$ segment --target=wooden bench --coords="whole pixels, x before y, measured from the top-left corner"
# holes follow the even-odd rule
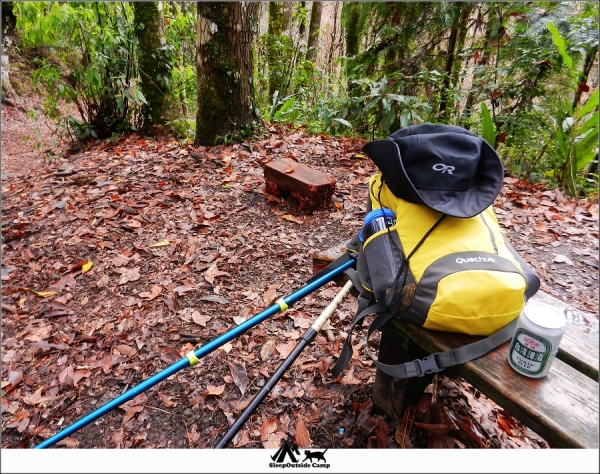
[[[462,377],[488,397],[541,436],[554,448],[598,448],[599,410],[598,358],[599,343],[597,327],[593,327],[588,333],[584,333],[584,326],[573,322],[584,318],[593,323],[598,319],[582,312],[539,290],[533,298],[555,306],[568,313],[569,323],[549,375],[541,379],[532,379],[516,373],[507,363],[508,342],[476,360],[452,368],[443,372],[452,377]],[[475,341],[477,337],[465,335],[427,330],[395,319],[386,325],[382,331],[378,357],[381,362],[388,364],[397,364],[433,353],[448,350]],[[377,370],[373,391],[373,404],[392,418],[401,415],[407,404],[407,394],[420,394],[433,376],[397,382],[393,391],[390,376]],[[318,269],[338,256],[345,250],[343,245],[312,255],[313,267]]]

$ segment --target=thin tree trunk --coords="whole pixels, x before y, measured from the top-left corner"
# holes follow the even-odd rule
[[[447,56],[441,92],[441,100],[440,100],[438,116],[440,118],[446,119],[447,115],[446,111],[448,103],[450,100],[450,86],[453,73],[456,50],[456,46],[458,41],[459,29],[459,21],[461,17],[461,10],[464,4],[462,3],[455,3],[453,6],[453,17],[450,37],[448,41]]]
[[[293,2],[289,1],[283,2],[282,11],[284,19],[283,31],[286,32],[288,36],[292,37],[292,24],[293,6]]]
[[[16,97],[16,94],[10,82],[9,71],[10,67],[9,52],[16,24],[16,18],[13,12],[13,2],[2,2],[1,17],[2,23],[1,66],[2,71],[1,74],[1,98],[2,102],[10,103],[10,97]]]
[[[490,57],[491,46],[494,23],[494,19],[492,16],[491,8],[486,26],[485,35],[485,47],[478,61],[479,65],[487,65],[489,61]],[[467,96],[463,113],[460,121],[460,125],[468,128],[468,123],[473,111],[472,109],[475,101],[476,92],[472,87]]]
[[[334,22],[332,26],[332,31],[331,42],[326,61],[327,66],[328,74],[333,74],[334,69],[336,66],[334,59],[335,51],[338,46],[338,28],[338,19],[339,13],[340,3],[338,0],[335,4],[334,15],[333,13]]]
[[[598,50],[594,49],[592,50],[586,50],[586,53],[584,61],[583,70],[581,75],[579,79],[579,85],[587,83],[588,78],[596,57]],[[582,92],[583,92],[581,87],[578,87],[573,100],[572,107],[573,112],[578,105],[581,99]]]
[[[455,59],[453,67],[453,71],[450,86],[452,88],[456,87],[459,82],[459,76],[462,68],[463,62],[460,56],[464,48],[468,27],[469,29],[470,17],[475,5],[471,3],[466,3],[463,7],[459,24],[458,38],[457,39],[456,55],[459,55],[458,61]],[[456,119],[457,121],[460,115],[458,112]]]
[[[306,32],[306,17],[304,16],[300,16],[300,19],[298,27],[299,41],[301,43],[303,43],[305,34]],[[298,3],[300,3],[300,7],[302,10],[306,11],[306,1],[302,1]]]
[[[346,32],[345,36],[346,40],[346,49],[345,53],[346,57],[346,70],[348,95],[351,97],[355,94],[356,87],[352,83],[352,59],[359,53],[360,35],[361,34],[359,25],[360,15],[359,6],[358,2],[345,2],[342,8],[342,14],[343,22]]]
[[[148,103],[142,106],[142,113],[144,117],[143,130],[149,131],[156,127],[160,127],[165,121],[166,96],[168,92],[169,73],[168,62],[164,51],[162,47],[164,43],[164,21],[161,2],[133,2],[134,10],[134,19],[136,26],[136,33],[139,44],[139,65],[141,80],[141,89]]]
[[[320,28],[322,13],[323,3],[314,1],[312,5],[311,15],[309,29],[306,60],[315,62],[317,56],[320,33]]]
[[[286,20],[283,9],[285,3],[281,2],[269,2],[269,12],[267,44],[267,62],[269,66],[269,97],[272,97],[277,90],[281,91],[285,75],[280,61],[281,57],[281,49],[279,46],[279,38],[284,32],[286,24]]]
[[[197,2],[197,66],[198,88],[198,107],[195,144],[209,146],[230,135],[249,128],[256,117],[253,105],[252,68],[252,43],[254,36],[252,26],[256,21],[259,4],[255,2]]]

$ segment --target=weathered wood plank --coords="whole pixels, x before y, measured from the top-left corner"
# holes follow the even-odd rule
[[[464,378],[486,395],[557,448],[598,448],[599,410],[599,387],[598,383],[560,360],[555,360],[548,376],[541,379],[529,378],[516,373],[508,364],[507,357],[509,341],[497,349],[473,361],[448,369],[450,374]],[[427,351],[433,353],[448,350],[475,341],[475,337],[451,333],[431,331],[410,324],[394,321],[386,327],[386,331],[397,331]]]
[[[332,178],[321,172],[303,164],[290,159],[279,159],[267,164],[264,169],[265,187],[266,191],[273,195],[288,194],[298,200],[301,209],[309,211],[328,205],[335,188],[335,179]]]

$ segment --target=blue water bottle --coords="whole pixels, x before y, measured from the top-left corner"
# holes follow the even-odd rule
[[[389,209],[383,208],[373,210],[366,215],[364,221],[364,225],[359,235],[360,241],[363,243],[371,236],[376,233],[392,226],[396,223],[395,214]]]
[[[362,243],[370,276],[373,292],[377,301],[384,304],[388,310],[393,313],[400,309],[402,290],[406,282],[403,276],[408,270],[404,257],[401,245],[396,230],[390,228],[396,224],[395,214],[389,209],[380,208],[370,212],[365,216],[364,225],[359,234],[359,238]],[[379,232],[373,239],[369,238]]]

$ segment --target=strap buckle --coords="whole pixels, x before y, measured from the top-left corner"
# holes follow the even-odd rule
[[[412,370],[407,369],[407,375],[410,377],[416,377],[420,378],[431,374],[438,373],[444,370],[443,368],[440,368],[437,362],[436,357],[438,353],[434,353],[422,359],[417,359],[413,361],[414,365],[414,369]]]

